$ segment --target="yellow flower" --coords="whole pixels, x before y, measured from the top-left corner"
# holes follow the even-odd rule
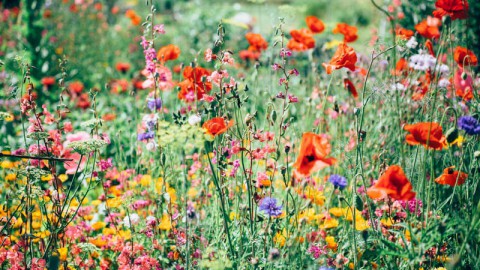
[[[342,208],[334,207],[336,208],[331,208],[329,211],[329,213],[337,217],[340,217],[344,215],[346,211]]]
[[[357,217],[355,221],[355,229],[359,231],[363,231],[367,229],[368,228],[369,228],[368,222],[366,220],[361,217],[359,218]]]
[[[53,179],[53,178],[52,174],[46,174],[48,175],[41,176],[41,180],[47,182]]]
[[[343,43],[343,41],[337,40],[332,40],[332,41],[325,43],[324,48],[326,50],[328,50],[338,47],[339,44]]]
[[[92,228],[95,230],[99,230],[105,227],[106,225],[106,223],[104,222],[98,221],[100,222],[94,222],[96,223],[92,224]]]
[[[1,167],[4,169],[10,169],[14,167],[14,163],[8,160],[3,160],[5,161],[1,161],[0,166]]]
[[[59,178],[61,182],[64,182],[68,180],[68,176],[66,174],[62,174],[57,177]]]
[[[230,220],[232,221],[236,219],[238,218],[236,217],[238,217],[236,213],[232,211],[229,216]]]
[[[98,238],[91,239],[90,242],[92,244],[99,248],[100,248],[106,245],[107,243],[108,242],[100,237],[96,237]]]
[[[189,189],[187,194],[189,198],[193,199],[194,198],[198,195],[198,192],[196,188],[191,188]]]
[[[65,247],[61,247],[63,248],[58,248],[57,250],[59,254],[59,259],[62,261],[66,261],[67,257],[67,255],[68,249]]]
[[[395,223],[393,219],[391,218],[385,218],[381,220],[381,222],[384,226],[389,227],[390,227]]]
[[[327,248],[332,249],[330,250],[336,251],[338,247],[338,245],[333,236],[327,236],[325,239],[325,240],[327,244]]]
[[[273,239],[274,243],[281,247],[283,247],[285,244],[287,237],[287,233],[285,229],[283,229],[282,233],[278,232],[275,235]]]
[[[333,218],[327,218],[329,219],[325,219],[324,223],[321,227],[321,228],[326,229],[334,228],[338,227],[339,223],[337,219]]]
[[[9,173],[11,174],[7,174],[5,177],[5,180],[8,181],[12,181],[16,180],[16,174],[12,173]]]
[[[144,187],[146,187],[150,186],[152,179],[153,178],[149,175],[143,175],[140,180],[140,184]]]
[[[115,208],[119,207],[122,203],[122,202],[121,198],[117,197],[116,198],[112,198],[107,200],[107,206],[111,208]]]
[[[171,217],[167,214],[164,214],[162,217],[162,219],[158,227],[159,229],[163,230],[168,231],[172,229],[172,224],[170,218]]]

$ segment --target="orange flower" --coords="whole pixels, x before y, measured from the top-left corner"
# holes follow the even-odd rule
[[[130,9],[128,9],[125,14],[127,18],[129,18],[130,19],[132,24],[136,26],[140,24],[142,19],[134,10]]]
[[[403,129],[411,133],[406,136],[406,142],[411,145],[416,145],[421,144],[426,147],[432,148],[436,150],[440,150],[444,147],[446,139],[443,133],[442,127],[438,123],[434,122],[423,122],[410,125],[405,125]]]
[[[333,29],[333,33],[335,34],[339,33],[343,35],[344,35],[344,42],[348,43],[349,42],[353,42],[357,40],[358,38],[357,32],[357,28],[355,26],[351,26],[345,23],[340,23]]]
[[[466,19],[468,16],[469,5],[468,4],[468,0],[437,0],[435,4],[436,8],[437,8],[433,13],[434,16],[441,19],[444,16],[450,16],[452,20],[461,19]]]
[[[415,30],[421,35],[426,38],[432,39],[436,39],[440,37],[440,32],[439,28],[441,25],[441,21],[437,18],[432,17],[428,16],[426,20],[421,21],[420,23],[415,26]]]
[[[433,42],[432,44],[431,40],[427,40],[425,43],[425,46],[428,50],[430,54],[431,55],[435,57],[435,55],[433,47]]]
[[[202,126],[205,130],[206,133],[214,137],[221,134],[225,132],[231,127],[233,126],[234,122],[234,120],[232,120],[228,121],[228,126],[225,122],[224,118],[220,117],[216,117],[209,120],[202,125]]]
[[[84,87],[83,83],[76,81],[77,82],[72,82],[68,87],[71,93],[76,94],[78,94],[82,92],[84,88]]]
[[[344,80],[344,85],[345,89],[346,89],[355,97],[353,98],[358,98],[358,94],[354,84],[348,79],[346,77]]]
[[[392,74],[396,74],[396,76],[402,76],[400,75],[406,76],[408,75],[409,67],[409,65],[405,58],[400,58],[397,62],[395,67],[395,71],[392,72]]]
[[[261,54],[259,51],[243,50],[242,49],[239,53],[239,57],[244,60],[258,60],[260,58]]]
[[[180,50],[176,45],[170,44],[165,46],[164,46],[158,50],[157,55],[157,59],[163,63],[172,60],[174,60],[178,58],[180,54]]]
[[[116,64],[116,68],[119,72],[126,73],[130,68],[130,64],[128,63],[122,62],[120,62]]]
[[[454,59],[458,65],[462,68],[465,66],[475,66],[478,64],[478,60],[476,56],[472,51],[467,49],[463,47],[457,46],[454,53]]]
[[[289,41],[286,47],[293,51],[303,51],[314,48],[315,46],[315,40],[313,37],[313,33],[308,29],[303,28],[305,29],[296,30],[292,30],[289,34],[293,37]]]
[[[452,167],[445,168],[443,174],[434,180],[439,184],[444,185],[449,185],[452,187],[456,185],[463,185],[468,176],[468,174],[461,172],[458,171],[454,171],[455,166],[450,166]]]
[[[356,70],[355,69],[355,65],[357,61],[357,56],[353,48],[352,48],[348,46],[344,43],[340,44],[337,50],[331,60],[329,64],[325,63],[321,64],[325,67],[327,74],[331,74],[334,68],[335,70],[340,69],[344,67],[349,69],[352,71]]]
[[[55,78],[53,77],[45,77],[41,79],[41,81],[42,85],[43,85],[48,88],[55,84]]]
[[[259,34],[250,32],[251,33],[247,33],[245,36],[250,46],[248,49],[248,50],[253,51],[261,51],[267,49],[268,45],[268,44],[263,37]]]
[[[309,132],[303,134],[300,148],[300,152],[294,165],[292,165],[296,168],[296,172],[302,175],[309,175],[314,172],[322,169],[329,166],[333,165],[336,161],[336,159],[331,157],[327,157],[331,151],[331,146],[328,140],[328,136],[324,134],[320,135]]]
[[[211,72],[205,68],[199,67],[193,68],[189,66],[184,68],[183,73],[184,81],[177,83],[180,88],[180,92],[178,94],[178,99],[184,100],[188,102],[192,102],[196,99],[198,100],[202,99],[203,95],[211,91],[213,85],[205,79],[208,76],[210,76]]]
[[[397,27],[395,31],[397,36],[402,39],[405,40],[409,40],[414,34],[414,32],[412,30],[406,29],[402,27]]]
[[[416,193],[412,191],[412,186],[410,182],[405,175],[404,171],[400,166],[396,165],[391,165],[387,170],[378,180],[375,184],[367,190],[367,195],[371,198],[376,200],[385,198],[387,196],[395,200],[402,200],[407,201],[415,197]]]
[[[325,27],[323,22],[315,16],[307,16],[306,19],[306,23],[308,27],[313,33],[318,34],[322,33],[324,31]]]

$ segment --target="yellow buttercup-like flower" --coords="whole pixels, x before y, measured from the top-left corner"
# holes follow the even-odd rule
[[[66,261],[67,257],[67,255],[68,249],[65,247],[61,247],[63,248],[58,248],[57,250],[59,254],[59,259],[62,261]]]

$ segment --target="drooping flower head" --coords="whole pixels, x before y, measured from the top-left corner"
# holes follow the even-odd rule
[[[354,98],[358,98],[358,93],[354,84],[347,78],[345,78],[344,81],[344,85],[345,89],[346,89],[352,94]]]
[[[349,47],[346,43],[341,43],[343,44],[340,44],[337,50],[331,60],[330,63],[323,63],[322,65],[325,67],[327,74],[331,74],[333,70],[344,68],[344,67],[350,69],[351,71],[355,71],[355,65],[357,61],[357,56],[353,48]]]
[[[480,133],[480,122],[475,118],[471,116],[462,116],[458,119],[458,123],[457,124],[459,128],[463,130],[469,135],[479,135]]]
[[[332,165],[336,162],[336,158],[328,157],[331,151],[331,146],[328,140],[328,136],[324,134],[320,135],[309,132],[303,134],[300,148],[300,152],[294,165],[292,165],[296,168],[296,172],[302,175],[309,175],[314,172],[322,169]]]
[[[435,180],[436,183],[443,185],[450,185],[451,187],[464,184],[468,176],[466,173],[454,170],[455,166],[450,166],[452,167],[445,168],[443,174],[437,178]]]
[[[271,217],[276,217],[281,215],[282,213],[282,206],[277,204],[277,200],[274,198],[268,197],[266,197],[262,199],[259,205],[259,209],[267,215],[269,215]]]
[[[371,198],[376,200],[385,198],[389,197],[395,200],[402,200],[407,201],[415,197],[416,193],[412,191],[412,186],[410,182],[405,175],[403,170],[400,166],[396,165],[391,165],[385,172],[378,180],[375,184],[367,190],[367,195]]]
[[[442,128],[438,123],[434,122],[422,122],[418,123],[404,126],[404,130],[408,131],[411,134],[407,134],[406,138],[406,142],[411,145],[416,145],[420,144],[427,148],[431,148],[436,150],[440,150],[444,147],[445,143],[445,137]]]
[[[467,49],[463,47],[457,46],[455,49],[454,55],[454,59],[458,65],[462,68],[466,66],[475,66],[478,64],[478,60],[476,56],[472,51]]]

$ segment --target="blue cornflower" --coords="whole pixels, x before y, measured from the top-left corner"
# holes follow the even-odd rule
[[[147,103],[147,107],[152,111],[155,111],[155,109],[159,110],[162,106],[162,100],[159,98],[154,99],[152,98],[153,99],[148,99]]]
[[[155,134],[153,131],[148,131],[150,132],[142,133],[138,134],[137,139],[139,141],[140,141],[146,140],[154,138]]]
[[[270,216],[278,216],[282,214],[282,207],[281,205],[277,205],[277,201],[275,198],[267,197],[266,197],[260,202],[259,209],[262,211],[266,214]]]
[[[329,182],[331,182],[334,186],[335,188],[344,189],[347,185],[348,183],[346,178],[340,175],[334,174],[332,174],[329,178]]]
[[[331,268],[326,266],[322,266],[318,269],[321,270],[334,270],[334,268]]]
[[[458,119],[458,127],[466,132],[467,134],[472,135],[476,135],[480,134],[480,125],[479,121],[475,118],[471,116],[463,116]]]

